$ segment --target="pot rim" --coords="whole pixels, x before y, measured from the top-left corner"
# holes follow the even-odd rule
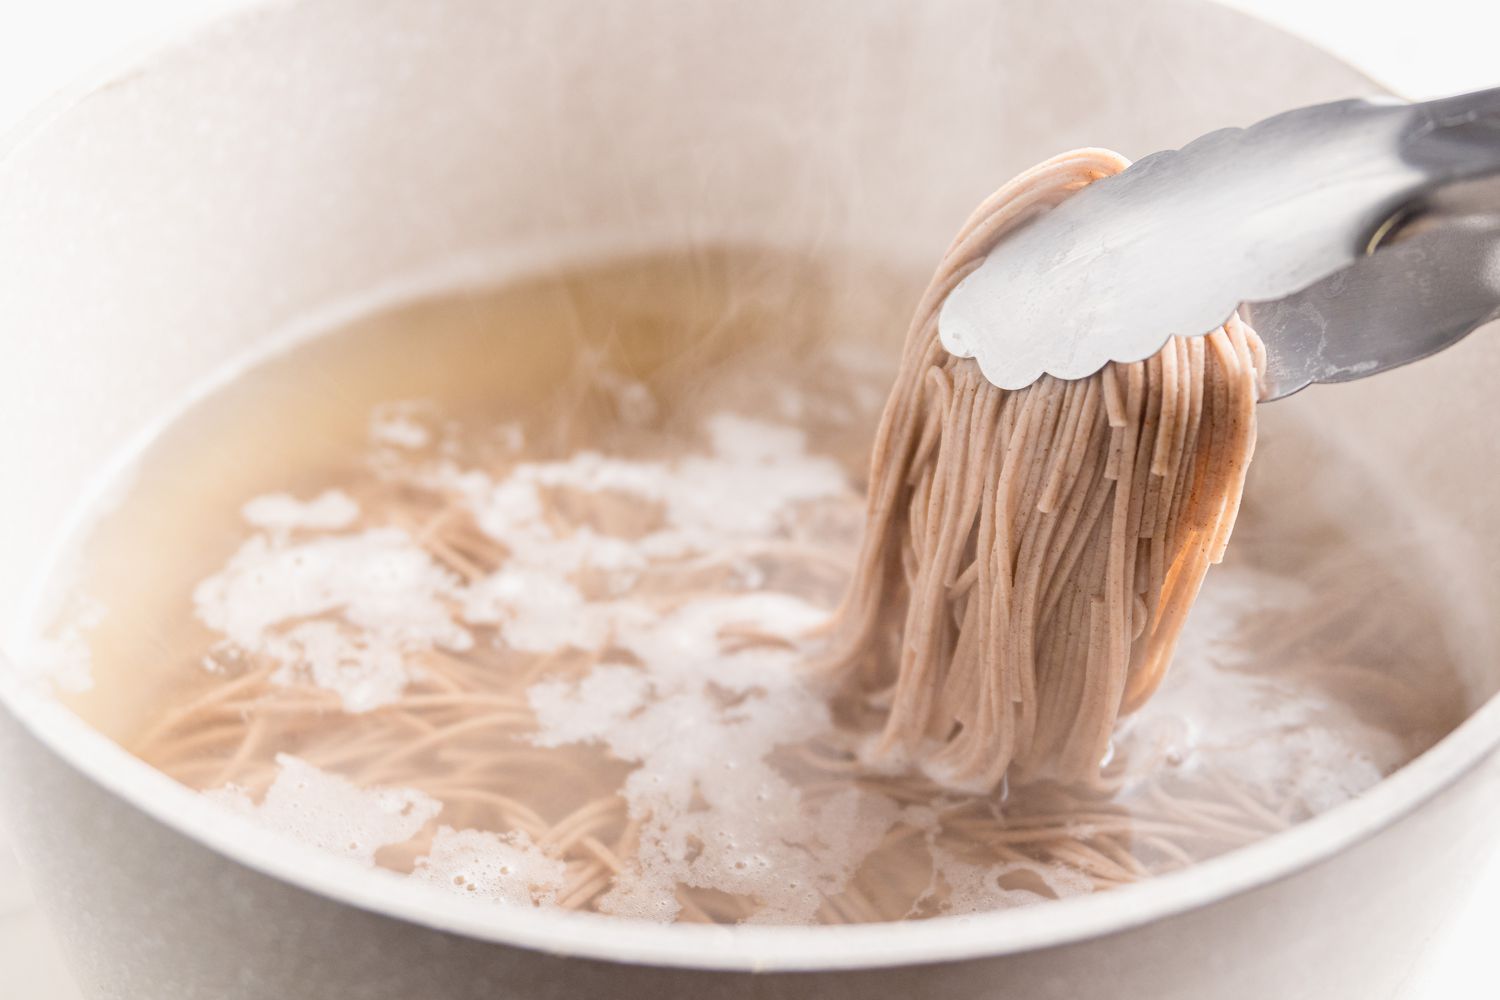
[[[1121,932],[1273,884],[1330,859],[1405,817],[1471,772],[1500,747],[1500,695],[1493,696],[1428,751],[1362,795],[1290,829],[1186,869],[1113,890],[992,913],[895,923],[827,926],[746,926],[659,925],[592,914],[519,909],[466,899],[380,869],[369,869],[282,838],[215,804],[141,761],[51,698],[27,689],[0,651],[0,706],[33,738],[100,787],[164,825],[226,858],[292,886],[377,915],[483,941],[603,961],[722,971],[779,972],[866,969],[983,959],[1072,944]],[[0,184],[7,161],[31,139],[89,95],[149,69],[153,58],[195,41],[198,35],[289,6],[286,0],[213,0],[176,28],[134,46],[110,64],[55,94],[0,138]]]

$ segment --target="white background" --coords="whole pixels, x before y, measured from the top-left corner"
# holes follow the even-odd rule
[[[1500,0],[1221,0],[1228,5],[1263,18],[1323,46],[1402,95],[1419,98],[1500,85]],[[245,0],[0,0],[0,133],[4,133],[45,97],[116,53],[186,21],[199,19]],[[1422,1000],[1492,1000],[1500,991],[1493,976],[1496,931],[1500,931],[1500,859],[1486,872],[1478,873],[1474,903],[1454,915],[1451,932],[1433,944],[1427,967],[1414,971],[1411,983],[1392,984],[1392,990],[1410,989]],[[5,847],[0,844],[0,996],[10,1000],[77,1000],[52,942]]]

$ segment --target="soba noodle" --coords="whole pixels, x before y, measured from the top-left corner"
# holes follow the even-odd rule
[[[1369,606],[1404,604],[1401,580],[1336,552],[1307,572],[1360,585],[1328,600],[1271,566],[1224,569],[1191,659],[1146,709],[1116,727],[1157,688],[1207,566],[1224,552],[1252,443],[1258,342],[1240,323],[1082,381],[1004,394],[936,345],[931,318],[944,293],[1010,224],[1122,164],[1112,155],[1087,150],[1049,161],[998,191],[963,229],[919,308],[877,438],[867,500],[801,412],[876,383],[868,373],[835,370],[774,420],[743,412],[768,396],[768,377],[795,382],[783,359],[741,356],[699,395],[721,412],[662,414],[648,391],[580,352],[574,377],[530,426],[459,423],[403,406],[378,414],[367,446],[327,458],[317,496],[261,495],[245,506],[238,551],[191,594],[198,621],[154,642],[179,685],[128,743],[146,761],[237,810],[333,852],[472,896],[659,920],[830,923],[901,920],[992,909],[1111,887],[1189,864],[1270,834],[1357,793],[1425,747],[1452,718],[1436,691],[1405,670],[1426,638],[1405,634],[1421,617],[1370,616]],[[592,392],[613,399],[607,448],[562,426]],[[733,372],[750,381],[749,393],[719,391]]]
[[[1145,362],[1110,365],[1096,376],[1066,383],[1048,376],[1026,389],[1009,393],[987,382],[974,361],[949,355],[937,337],[937,314],[945,296],[1016,222],[1127,163],[1104,150],[1084,150],[1058,156],[1019,176],[980,206],[949,249],[919,306],[874,449],[867,528],[854,583],[839,620],[833,663],[888,699],[881,753],[918,761],[939,784],[980,791],[995,787],[1012,766],[1021,780],[1047,776],[1071,783],[1096,778],[1118,716],[1138,708],[1159,685],[1207,567],[1221,559],[1235,519],[1255,438],[1255,405],[1264,356],[1258,337],[1236,318],[1204,338],[1175,339]]]

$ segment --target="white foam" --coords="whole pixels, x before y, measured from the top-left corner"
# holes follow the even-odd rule
[[[954,915],[970,915],[1034,904],[1052,898],[1059,899],[1093,892],[1093,885],[1088,876],[1065,865],[1019,862],[976,864],[962,860],[951,852],[940,848],[933,848],[934,875],[948,890],[942,905],[942,913]],[[1006,887],[1006,882],[1022,872],[1035,876],[1051,893],[1047,895],[1027,889]]]
[[[548,856],[523,830],[501,834],[475,830],[457,830],[444,826],[437,832],[427,856],[418,859],[411,877],[457,893],[515,906],[553,906],[567,876],[565,862]]]
[[[278,774],[261,802],[255,803],[244,789],[233,785],[206,792],[206,796],[270,829],[303,843],[371,867],[379,848],[408,842],[442,809],[441,803],[417,790],[397,788],[361,788],[343,778],[321,770],[289,754],[277,754]]]
[[[585,527],[565,534],[558,533],[543,515],[542,486],[569,485],[586,491],[619,490],[650,499],[650,485],[656,465],[608,460],[591,453],[583,453],[564,463],[521,464],[497,484],[480,472],[447,469],[439,474],[438,483],[459,490],[466,498],[482,531],[510,549],[507,568],[528,567],[560,577],[585,568],[619,572],[639,571],[647,562],[639,546],[625,540],[604,536]]]
[[[372,414],[369,426],[369,436],[374,443],[405,449],[418,449],[426,447],[432,440],[431,430],[418,421],[417,416],[421,404],[410,402],[395,402],[377,407]]]
[[[708,450],[670,463],[626,460],[585,452],[557,462],[521,463],[497,480],[451,463],[437,466],[432,479],[466,498],[481,528],[505,545],[506,559],[495,573],[468,585],[440,567],[400,530],[387,528],[289,541],[287,529],[332,530],[348,526],[337,498],[301,502],[280,494],[252,502],[246,515],[262,529],[194,593],[200,618],[234,644],[282,662],[278,678],[311,682],[339,692],[352,712],[399,698],[412,652],[438,645],[462,649],[472,641],[468,626],[490,625],[514,649],[541,652],[565,647],[623,650],[635,663],[605,662],[577,681],[544,680],[529,691],[543,747],[591,742],[636,765],[622,791],[642,830],[639,856],[601,904],[611,912],[668,920],[676,913],[678,885],[707,887],[760,900],[757,921],[811,922],[824,897],[838,894],[895,821],[899,808],[884,796],[853,787],[810,801],[768,759],[780,747],[807,741],[831,727],[826,704],[802,683],[803,635],[825,621],[829,610],[785,592],[720,593],[657,609],[631,597],[630,588],[646,568],[705,555],[720,559],[738,543],[792,533],[798,503],[832,497],[854,500],[836,463],[807,453],[801,431],[722,414],[707,422]],[[417,876],[461,891],[528,905],[554,900],[566,872],[523,836],[444,829],[416,869]],[[221,793],[268,822],[297,826],[301,836],[339,849],[355,805],[396,801],[314,773],[292,758],[264,803],[256,806]],[[614,538],[587,527],[563,531],[543,515],[543,489],[630,498],[659,508],[659,525],[641,538]],[[589,600],[575,578],[584,570],[607,581],[603,595]],[[336,813],[326,829],[305,817],[325,812],[325,798]],[[780,637],[780,643],[744,644],[745,632]]]
[[[851,494],[841,469],[827,458],[807,454],[804,435],[793,428],[721,413],[706,422],[712,451],[669,463],[620,459],[586,451],[557,462],[519,464],[497,482],[478,472],[446,466],[433,477],[436,483],[464,495],[481,529],[510,550],[505,563],[492,577],[467,589],[464,601],[464,619],[474,624],[499,624],[504,640],[518,650],[543,651],[567,645],[596,649],[623,618],[636,617],[638,609],[628,603],[615,606],[584,602],[569,578],[582,571],[602,573],[614,592],[624,593],[651,563],[728,551],[737,541],[760,540],[788,530],[796,503]],[[621,494],[662,508],[664,525],[638,539],[611,538],[586,526],[560,533],[543,515],[542,488],[567,488],[587,494]]]
[[[796,429],[722,413],[706,422],[713,451],[665,463],[614,458],[583,451],[559,462],[518,464],[502,482],[492,484],[480,474],[447,472],[443,480],[466,494],[483,531],[513,548],[522,561],[543,562],[554,568],[637,568],[645,555],[678,555],[685,551],[706,551],[705,545],[743,538],[761,538],[787,526],[788,509],[797,502],[848,494],[848,484],[839,466],[829,459],[806,453],[804,435]],[[586,492],[617,492],[664,505],[666,526],[632,546],[585,533],[588,544],[580,551],[569,545],[569,536],[558,536],[542,518],[538,487],[569,487]]]
[[[939,842],[943,829],[942,817],[934,806],[911,804],[902,809],[899,821],[922,834],[931,860],[931,876],[927,887],[912,904],[909,914],[916,914],[936,899],[940,914],[961,917],[1093,892],[1093,882],[1084,872],[1059,862],[1048,863],[1024,861],[976,863],[965,859]],[[1029,875],[1047,889],[1050,895],[1006,884],[1022,874]]]
[[[800,654],[785,649],[749,651],[729,656],[723,652],[722,632],[733,627],[747,628],[783,638],[797,646],[803,636],[828,620],[829,611],[789,594],[763,591],[703,598],[686,602],[670,612],[646,615],[620,616],[615,623],[616,642],[646,663],[657,686],[692,686],[708,681],[733,691],[770,690],[801,686]]]
[[[460,583],[399,529],[381,528],[350,535],[324,536],[294,544],[279,535],[255,535],[244,543],[221,572],[201,582],[193,593],[199,619],[241,648],[266,654],[282,666],[277,678],[284,682],[307,681],[341,694],[349,711],[365,711],[396,699],[410,677],[409,654],[434,647],[462,650],[472,646],[471,634],[454,620],[450,605],[459,597]]]
[[[602,742],[631,716],[644,707],[651,694],[651,685],[644,671],[629,665],[603,664],[594,668],[580,681],[542,680],[528,689],[529,704],[535,715],[539,730],[533,741],[539,746],[547,747]]]
[[[797,502],[838,495],[847,491],[846,477],[836,463],[825,457],[807,455],[805,434],[798,429],[724,413],[712,417],[707,424],[714,454],[683,459],[664,494],[670,522],[690,532],[701,531],[738,537],[763,536],[785,529],[787,507]]]
[[[534,652],[543,652],[570,645],[582,648],[597,648],[607,639],[607,621],[601,616],[588,613],[588,606],[576,587],[558,574],[517,564],[512,560],[505,568],[475,583],[463,592],[462,617],[471,624],[498,624],[503,639],[513,649]]]
[[[369,710],[397,699],[411,677],[408,654],[433,647],[468,649],[472,638],[454,614],[473,625],[496,625],[504,642],[517,650],[541,652],[572,646],[596,650],[642,614],[629,602],[586,602],[571,577],[584,570],[604,573],[615,591],[624,592],[651,562],[723,550],[739,539],[759,538],[786,528],[788,512],[796,502],[848,493],[841,470],[828,459],[807,455],[801,431],[722,413],[707,422],[712,451],[671,463],[628,461],[585,451],[560,462],[519,464],[497,483],[481,473],[444,465],[434,478],[466,497],[482,530],[504,543],[509,555],[495,574],[468,586],[446,571],[399,529],[384,528],[290,542],[288,532],[348,529],[360,513],[354,500],[334,490],[304,502],[286,494],[267,494],[245,504],[245,518],[264,531],[246,541],[222,571],[194,590],[199,618],[241,648],[266,654],[281,665],[276,678],[283,683],[307,682],[337,692],[351,712]],[[561,532],[543,516],[541,489],[561,486],[588,493],[624,494],[664,506],[666,525],[642,539],[614,538],[587,528]],[[402,411],[379,411],[378,426],[390,425]],[[649,634],[635,639],[649,647]]]
[[[260,649],[281,665],[272,676],[273,682],[286,686],[307,683],[339,695],[345,711],[355,713],[369,711],[398,701],[413,675],[406,658],[407,649],[396,643],[376,641],[337,622],[313,621],[297,624],[284,632],[269,636],[260,644]]]
[[[88,634],[103,622],[107,611],[101,602],[87,597],[80,597],[71,602],[72,606],[62,621],[50,634],[30,637],[23,642],[14,659],[17,678],[26,686],[75,693],[91,690],[94,684],[92,673],[92,652]]]
[[[824,897],[839,893],[897,818],[897,805],[882,795],[853,787],[812,802],[768,760],[777,747],[804,742],[828,730],[830,723],[825,702],[803,685],[798,637],[827,613],[788,595],[760,593],[690,601],[669,613],[618,623],[617,643],[635,655],[644,667],[602,664],[579,682],[546,681],[532,687],[529,695],[540,726],[539,744],[597,743],[636,765],[622,790],[632,816],[642,822],[637,858],[599,903],[602,911],[641,919],[668,920],[678,915],[677,887],[683,884],[753,898],[761,904],[750,920],[799,924],[813,921]],[[724,633],[732,626],[750,626],[785,638],[792,646],[737,649]]]
[[[247,523],[264,529],[286,531],[296,529],[319,530],[335,530],[349,527],[358,519],[360,512],[358,504],[343,491],[329,490],[310,500],[300,501],[287,493],[275,493],[257,497],[243,505],[242,514]]]
[[[894,821],[898,808],[882,795],[851,788],[816,802],[803,802],[802,793],[767,760],[778,747],[811,739],[831,726],[825,703],[802,684],[803,635],[826,620],[828,610],[789,594],[762,592],[708,596],[663,609],[650,609],[627,595],[637,576],[650,566],[709,555],[722,559],[737,544],[791,533],[798,503],[832,497],[853,498],[841,469],[829,459],[807,454],[804,435],[793,428],[721,413],[706,422],[709,450],[673,462],[633,461],[585,451],[558,462],[519,464],[499,481],[451,466],[438,474],[440,482],[465,496],[482,530],[504,544],[510,553],[499,571],[465,591],[463,614],[468,623],[495,623],[510,646],[536,652],[567,645],[599,650],[613,644],[641,666],[606,661],[579,681],[543,680],[529,691],[542,747],[591,742],[636,765],[622,792],[642,828],[639,855],[601,901],[602,910],[656,921],[675,917],[679,884],[709,888],[760,900],[757,921],[811,922],[824,897],[838,893]],[[618,539],[585,528],[561,533],[542,515],[542,490],[562,488],[588,494],[624,495],[660,508],[662,524],[639,539]],[[571,578],[583,569],[605,575],[620,596],[587,601]],[[782,636],[786,645],[740,648],[732,634],[737,628]]]

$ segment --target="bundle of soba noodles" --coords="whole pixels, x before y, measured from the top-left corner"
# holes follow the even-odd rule
[[[1208,566],[1221,558],[1235,518],[1255,437],[1254,411],[1264,356],[1258,337],[1236,317],[1205,337],[1174,338],[1144,362],[1111,364],[1091,377],[1069,382],[1047,376],[1023,390],[1005,391],[987,382],[975,361],[950,355],[939,342],[936,316],[946,295],[1014,225],[1098,179],[1123,170],[1127,161],[1107,151],[1087,149],[1056,156],[1012,180],[978,207],[944,256],[916,312],[873,450],[866,533],[854,580],[836,622],[830,663],[887,712],[876,754],[888,760],[912,761],[943,785],[970,790],[991,789],[1007,776],[1084,782],[1097,777],[1116,719],[1140,706],[1158,686]]]

